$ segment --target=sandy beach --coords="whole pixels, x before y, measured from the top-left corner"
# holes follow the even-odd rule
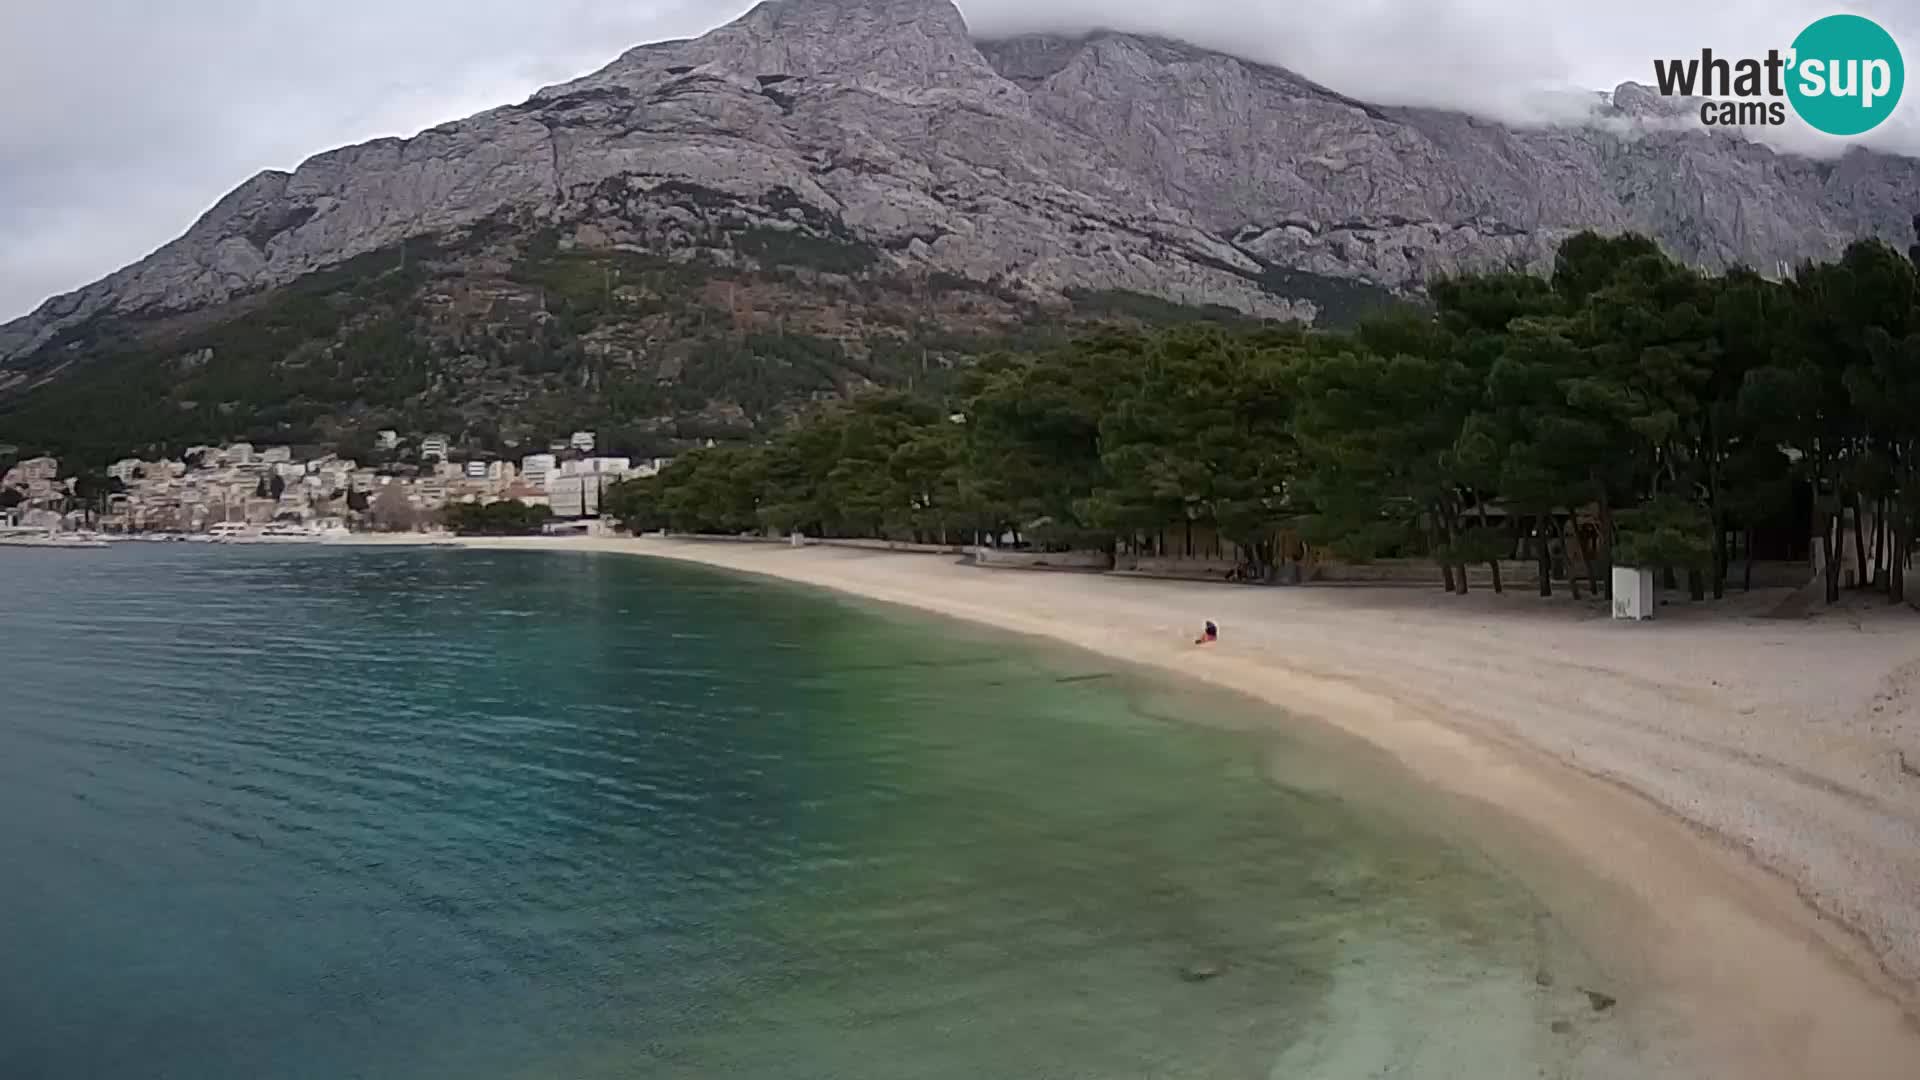
[[[1906,1078],[1920,1069],[1920,720],[1913,715],[1920,647],[1911,612],[1857,608],[1794,621],[1765,620],[1761,601],[1666,607],[1655,624],[1619,624],[1531,595],[1450,597],[1434,589],[1334,588],[1257,589],[1091,575],[981,570],[952,557],[768,544],[599,538],[460,541],[463,545],[645,555],[758,574],[1048,638],[1126,662],[1203,680],[1280,706],[1275,723],[1325,722],[1390,754],[1415,778],[1458,797],[1475,841],[1510,869],[1584,942],[1629,1013],[1650,1030],[1664,1028],[1726,1076]],[[1221,625],[1221,642],[1207,649],[1191,643],[1204,618]]]

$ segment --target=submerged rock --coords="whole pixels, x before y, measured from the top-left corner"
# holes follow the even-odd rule
[[[1182,980],[1191,983],[1198,983],[1212,980],[1223,974],[1225,970],[1224,965],[1200,963],[1186,966],[1181,971],[1180,976]]]
[[[1596,1012],[1605,1012],[1617,1004],[1617,998],[1603,992],[1582,988],[1582,992],[1587,996],[1592,1008]]]

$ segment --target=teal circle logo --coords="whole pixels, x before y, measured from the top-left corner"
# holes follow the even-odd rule
[[[1854,136],[1870,131],[1890,116],[1900,99],[1904,85],[1904,63],[1898,46],[1892,36],[1870,19],[1845,13],[1823,18],[1809,25],[1793,42],[1793,67],[1789,76],[1788,95],[1798,115],[1815,129],[1834,136]]]

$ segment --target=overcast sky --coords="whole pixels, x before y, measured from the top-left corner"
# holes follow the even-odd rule
[[[745,11],[748,0],[0,0],[0,321],[26,312],[46,297],[101,277],[178,235],[222,194],[263,168],[290,169],[315,152],[384,135],[401,135],[528,96],[536,88],[592,71],[636,43],[697,34]],[[1920,63],[1920,5],[1911,0],[1749,0],[1335,0],[959,0],[976,35],[1105,27],[1161,33],[1293,68],[1349,94],[1382,102],[1451,105],[1507,118],[1525,117],[1544,91],[1609,88],[1627,79],[1651,82],[1653,57],[1695,55],[1703,45],[1736,57],[1785,46],[1810,20],[1842,9],[1868,14],[1901,39],[1910,63]],[[1920,154],[1920,88],[1915,88],[1880,141]]]

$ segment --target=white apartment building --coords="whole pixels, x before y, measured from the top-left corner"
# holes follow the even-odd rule
[[[522,478],[529,484],[544,490],[550,477],[557,473],[558,458],[553,453],[528,455],[522,459],[520,470]]]
[[[318,478],[321,486],[328,490],[348,490],[352,485],[355,472],[352,462],[336,462],[324,468],[310,471],[310,476]]]
[[[570,448],[584,454],[591,454],[596,447],[597,442],[595,433],[591,431],[576,431],[571,434],[569,441]]]
[[[600,511],[600,500],[605,488],[615,482],[615,478],[605,474],[578,473],[552,477],[547,488],[553,516],[564,518],[596,517]]]
[[[449,447],[449,438],[443,434],[431,434],[422,439],[420,453],[422,459],[446,459]]]
[[[610,475],[624,478],[631,470],[631,459],[623,457],[589,457],[562,463],[561,472],[566,475]]]
[[[376,433],[374,444],[377,450],[390,451],[397,449],[400,444],[400,438],[397,431],[386,429]]]
[[[58,478],[59,472],[58,459],[51,457],[41,457],[19,462],[0,479],[0,485],[28,490],[37,482],[50,483]]]
[[[469,479],[487,479],[489,474],[489,467],[488,462],[473,460],[465,463],[465,476]]]

